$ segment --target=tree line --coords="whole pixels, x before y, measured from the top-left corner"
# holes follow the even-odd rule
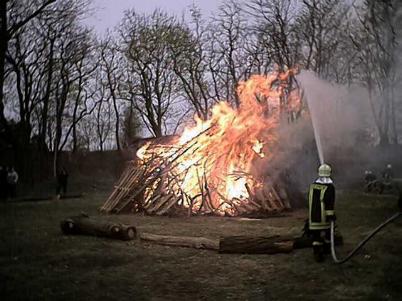
[[[367,89],[380,145],[398,144],[401,131],[401,102],[397,84],[400,80],[400,60],[398,53],[402,23],[402,4],[398,0],[364,1],[334,0],[254,0],[245,2],[230,0],[223,1],[214,16],[204,16],[196,6],[191,7],[188,18],[178,18],[159,9],[148,15],[128,9],[117,28],[98,38],[93,30],[83,25],[82,20],[90,9],[90,0],[5,0],[0,3],[0,149],[13,149],[20,164],[29,164],[31,152],[51,155],[54,171],[58,168],[60,153],[65,150],[73,151],[116,149],[126,148],[142,130],[156,137],[176,133],[185,120],[195,114],[202,119],[207,119],[214,102],[226,100],[239,107],[239,99],[236,93],[237,83],[255,73],[264,74],[274,69],[286,70],[295,66],[316,72],[320,77],[339,84],[359,84]]]

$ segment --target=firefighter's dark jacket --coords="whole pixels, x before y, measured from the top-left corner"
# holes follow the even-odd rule
[[[330,228],[330,221],[334,218],[335,214],[334,210],[335,196],[335,188],[332,183],[328,183],[322,184],[316,182],[312,184],[311,183],[308,197],[309,201],[309,230],[324,230]]]

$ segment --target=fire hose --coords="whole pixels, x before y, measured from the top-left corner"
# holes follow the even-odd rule
[[[335,246],[335,241],[334,237],[335,229],[335,222],[331,220],[331,251],[332,257],[335,263],[340,264],[344,263],[350,259],[375,235],[382,229],[393,221],[395,220],[402,215],[402,211],[399,211],[382,223],[377,227],[364,239],[344,258],[342,259],[338,259],[336,255]]]

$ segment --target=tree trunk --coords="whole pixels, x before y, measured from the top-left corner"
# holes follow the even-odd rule
[[[398,144],[398,133],[396,123],[396,115],[395,111],[397,110],[395,107],[395,95],[394,87],[393,83],[390,87],[390,97],[391,121],[390,120],[391,126],[391,139],[390,139],[392,144]]]
[[[9,37],[7,29],[8,26],[7,21],[7,1],[1,1],[0,6],[0,18],[1,22],[0,27],[0,41],[1,39],[0,46],[0,122],[1,128],[8,130],[7,123],[4,113],[4,92],[3,87],[4,89],[5,69],[5,64],[7,48],[8,48]]]
[[[389,138],[387,133],[385,132],[380,132],[380,136],[379,145],[382,146],[386,146],[390,144],[389,142]]]
[[[116,121],[115,119],[115,134],[116,144],[117,150],[121,150],[120,137],[120,114],[117,105],[116,95],[115,97],[114,91],[112,91],[113,106],[114,108]]]

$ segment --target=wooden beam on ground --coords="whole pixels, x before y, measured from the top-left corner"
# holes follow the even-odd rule
[[[174,236],[159,235],[147,233],[139,233],[139,237],[141,240],[167,246],[186,247],[199,249],[218,250],[219,248],[219,244],[218,240],[215,240],[202,237],[196,237]]]
[[[274,236],[266,237],[237,236],[232,236],[228,237],[224,237],[220,238],[219,243],[219,253],[229,253],[252,254],[265,254],[288,253],[293,250],[294,239],[289,237]]]

